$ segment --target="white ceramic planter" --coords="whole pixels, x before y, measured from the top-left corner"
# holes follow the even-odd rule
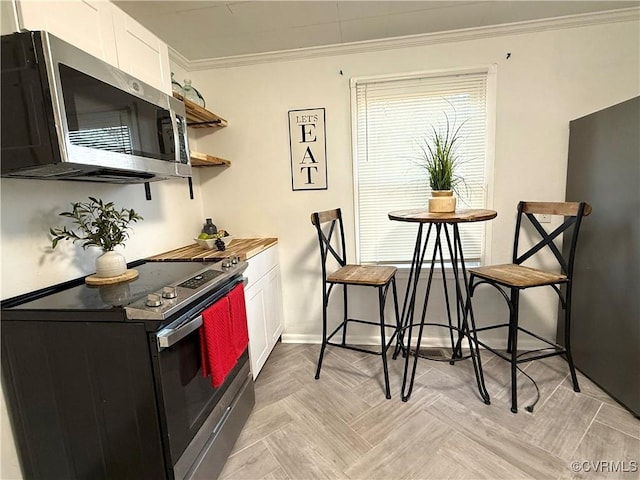
[[[103,278],[115,277],[124,274],[127,270],[126,260],[123,255],[115,251],[107,251],[97,258],[95,263],[96,269],[96,276]]]
[[[433,190],[432,193],[432,197],[429,198],[428,207],[429,212],[434,213],[448,213],[455,212],[456,204],[456,198],[451,190]]]

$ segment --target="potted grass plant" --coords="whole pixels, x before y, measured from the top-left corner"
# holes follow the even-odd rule
[[[456,198],[453,193],[458,193],[458,188],[464,184],[464,179],[457,174],[461,160],[456,151],[460,138],[460,131],[464,123],[456,126],[445,113],[445,126],[439,129],[433,126],[431,133],[428,138],[424,140],[420,146],[420,157],[419,164],[426,170],[431,190],[431,196],[429,200],[429,211],[439,213],[454,212],[456,207]]]
[[[103,254],[96,259],[96,277],[115,277],[126,272],[127,268],[124,256],[114,250],[116,246],[123,245],[129,237],[130,224],[144,219],[132,209],[116,209],[113,202],[104,202],[100,199],[89,197],[89,202],[73,202],[71,211],[61,212],[59,215],[73,220],[74,227],[63,226],[49,229],[52,236],[52,246],[54,250],[61,240],[70,240],[74,243],[81,242],[81,246],[85,249],[91,246],[96,246],[102,249]]]

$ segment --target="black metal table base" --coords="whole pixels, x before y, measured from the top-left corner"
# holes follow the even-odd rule
[[[472,306],[470,300],[468,276],[464,261],[459,231],[457,223],[429,223],[426,237],[423,242],[423,223],[420,222],[401,316],[401,327],[393,357],[395,359],[402,350],[405,361],[401,394],[402,401],[408,401],[413,389],[418,359],[425,327],[448,328],[452,354],[448,361],[452,364],[459,360],[472,359],[478,389],[481,397],[485,404],[490,404],[490,398],[485,386]],[[448,324],[426,322],[427,307],[436,263],[439,263],[443,278],[443,286]],[[435,227],[435,242],[424,297],[424,301],[419,322],[414,322],[416,300],[421,271],[429,239]],[[455,300],[456,325],[453,324],[449,288],[446,281],[445,266],[441,236],[443,232],[450,256],[456,291],[451,294]],[[462,355],[462,342],[466,338],[469,345],[469,355]],[[413,328],[418,328],[415,347],[413,343]],[[409,373],[411,356],[413,359],[410,376]],[[413,346],[418,354],[410,354]],[[449,226],[453,227],[453,236],[449,231]]]

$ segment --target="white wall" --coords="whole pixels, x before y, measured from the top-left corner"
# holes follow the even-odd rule
[[[71,202],[87,201],[89,195],[101,198],[106,201],[113,201],[117,207],[133,208],[145,218],[134,224],[125,247],[116,247],[129,262],[191,243],[194,236],[201,228],[203,220],[202,205],[199,188],[195,190],[195,199],[190,201],[187,181],[180,179],[151,183],[152,200],[147,202],[143,184],[119,185],[13,179],[1,179],[0,184],[1,206],[0,249],[2,261],[0,291],[3,299],[95,272],[94,260],[102,252],[94,247],[83,250],[80,245],[65,241],[61,242],[55,250],[51,249],[49,227],[67,225],[69,221],[59,216],[59,212],[71,210]]]
[[[516,205],[519,200],[564,200],[569,121],[640,94],[638,21],[623,22],[507,35],[405,48],[191,71],[192,82],[206,98],[208,108],[228,119],[230,127],[214,133],[200,131],[198,149],[233,160],[229,169],[210,169],[202,172],[203,197],[216,207],[215,222],[237,236],[270,235],[279,237],[282,268],[286,341],[317,341],[321,330],[320,274],[317,241],[308,217],[312,211],[342,207],[352,242],[347,247],[354,253],[352,165],[350,130],[349,77],[460,68],[497,63],[497,112],[494,181],[490,203],[499,215],[490,225],[493,235],[488,254],[493,263],[510,261]],[[326,107],[328,191],[291,191],[287,114],[290,109]],[[554,338],[556,322],[556,300],[551,291],[523,295],[523,324],[539,324],[534,330]],[[478,291],[475,306],[482,324],[494,313],[507,315],[497,293]],[[374,302],[363,301],[354,307],[355,316]],[[433,315],[443,318],[442,308],[435,308]]]

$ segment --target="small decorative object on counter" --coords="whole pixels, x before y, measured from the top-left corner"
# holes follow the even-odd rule
[[[226,231],[222,229],[216,231],[216,233],[210,234],[204,232],[205,229],[203,227],[203,231],[198,237],[194,239],[198,245],[202,248],[211,250],[215,248],[220,251],[224,251],[227,245],[232,241],[233,237]],[[204,225],[207,227],[207,224]]]
[[[89,197],[89,202],[78,202],[72,203],[72,211],[62,212],[58,215],[72,219],[77,226],[77,231],[66,226],[62,228],[49,228],[52,236],[52,248],[55,249],[60,240],[71,240],[75,242],[81,242],[84,249],[90,246],[98,246],[103,250],[103,254],[96,259],[96,275],[91,277],[106,278],[117,278],[122,276],[123,281],[135,278],[132,273],[127,275],[126,261],[120,253],[113,251],[116,246],[123,245],[129,237],[130,224],[144,219],[132,209],[124,209],[116,210],[113,202],[104,202],[100,199]]]
[[[208,235],[214,235],[218,232],[216,225],[214,224],[213,223],[211,218],[207,218],[202,230],[201,233],[204,233]]]
[[[174,72],[171,72],[171,77],[172,91],[182,96],[184,96],[184,89],[174,78]]]
[[[198,91],[195,87],[192,86],[190,79],[185,79],[183,88],[184,92],[184,97],[190,101],[204,108],[205,106],[205,101],[202,95]]]

